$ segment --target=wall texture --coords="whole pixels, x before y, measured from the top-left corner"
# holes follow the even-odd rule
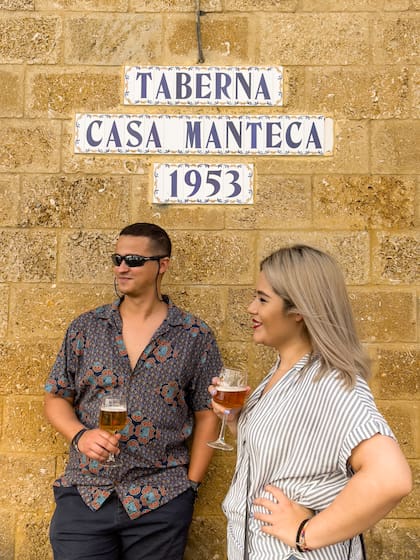
[[[43,382],[55,356],[68,321],[81,312],[113,298],[110,253],[119,228],[134,221],[154,221],[170,231],[176,248],[171,270],[166,279],[166,290],[178,303],[201,315],[214,328],[227,362],[248,366],[254,385],[271,364],[271,352],[252,346],[246,310],[261,257],[280,245],[294,241],[310,242],[334,254],[344,269],[360,333],[374,361],[372,387],[380,407],[396,433],[413,470],[416,489],[394,511],[367,534],[369,560],[419,559],[420,497],[420,442],[418,314],[416,303],[418,252],[418,149],[420,105],[418,44],[420,15],[420,0],[202,0],[202,37],[205,65],[283,65],[285,70],[285,106],[275,111],[290,114],[322,114],[333,117],[335,146],[333,157],[235,157],[228,160],[255,164],[256,198],[253,206],[160,206],[151,204],[152,164],[163,156],[120,156],[74,155],[72,146],[75,112],[133,112],[122,105],[122,71],[124,64],[195,65],[198,57],[195,30],[195,0],[0,0],[0,520],[0,560],[46,560],[51,558],[47,535],[52,506],[51,484],[65,464],[67,444],[47,423],[42,414]],[[199,498],[186,559],[224,560],[225,527],[220,505],[234,464],[234,454],[217,454]],[[245,113],[244,109],[187,108],[197,113]],[[184,113],[186,108],[149,107],[149,113]],[[182,156],[182,162],[203,162],[203,158]],[[218,164],[224,159],[211,156],[207,160]],[[253,113],[273,113],[268,108]]]

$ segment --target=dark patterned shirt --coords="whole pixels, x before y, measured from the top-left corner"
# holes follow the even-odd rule
[[[222,365],[220,354],[214,337],[209,327],[198,318],[178,308],[165,296],[168,306],[168,315],[144,350],[133,371],[130,365],[122,334],[122,322],[119,310],[120,300],[83,314],[71,323],[45,387],[47,392],[63,397],[73,397],[75,412],[82,423],[88,428],[97,428],[101,399],[112,391],[127,395],[128,419],[119,444],[122,466],[109,469],[72,448],[64,475],[54,483],[58,486],[76,486],[84,502],[93,510],[98,510],[112,492],[116,491],[129,516],[134,519],[166,503],[189,488],[187,473],[189,458],[187,440],[192,433],[194,412],[209,408],[210,399],[207,389],[212,377],[218,374]]]

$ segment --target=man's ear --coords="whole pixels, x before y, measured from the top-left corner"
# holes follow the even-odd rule
[[[159,260],[159,274],[163,274],[169,269],[170,259],[169,257],[164,257]]]

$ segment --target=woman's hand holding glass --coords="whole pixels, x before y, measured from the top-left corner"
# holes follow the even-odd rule
[[[207,443],[211,447],[223,450],[233,450],[234,447],[224,441],[226,426],[228,423],[231,432],[236,433],[236,425],[239,414],[250,389],[247,385],[247,376],[245,372],[238,370],[227,368],[223,368],[219,377],[213,378],[213,384],[209,386],[209,393],[213,396],[212,405],[214,411],[217,416],[222,419],[222,423],[219,436],[215,441]]]

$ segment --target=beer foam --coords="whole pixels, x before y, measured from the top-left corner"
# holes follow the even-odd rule
[[[101,407],[101,411],[108,412],[126,412],[127,410],[125,406],[121,405],[113,405],[115,406],[109,405],[111,406],[105,406]]]
[[[246,390],[246,386],[233,386],[235,387],[229,386],[224,386],[223,384],[219,384],[217,387],[217,390],[221,392],[239,392],[244,391]]]

